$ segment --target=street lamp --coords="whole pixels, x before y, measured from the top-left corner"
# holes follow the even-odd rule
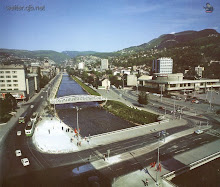
[[[80,132],[79,128],[78,117],[78,111],[81,109],[77,106],[72,108],[76,108],[77,114],[77,128],[78,136]]]
[[[160,135],[160,131],[159,133],[158,142],[158,155],[157,162],[157,166],[156,170],[157,168],[156,173],[156,184],[158,187],[158,175],[159,161],[159,148],[160,144],[159,146]]]

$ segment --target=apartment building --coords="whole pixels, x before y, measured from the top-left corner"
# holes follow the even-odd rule
[[[14,65],[0,65],[0,97],[3,98],[5,94],[9,93],[13,95],[16,99],[27,99],[31,98],[34,94],[36,92],[39,90],[39,83],[37,74],[28,74],[24,65],[16,65],[12,64]]]

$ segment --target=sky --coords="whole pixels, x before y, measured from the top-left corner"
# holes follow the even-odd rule
[[[220,0],[212,0],[208,1],[215,9],[212,13],[206,13],[203,7],[206,6],[207,1],[201,0],[107,0],[0,0],[0,48],[32,50],[54,50],[59,52],[68,50],[71,51],[87,51],[89,50],[101,52],[110,52],[120,50],[132,46],[140,45],[158,37],[163,34],[167,34],[179,32],[187,30],[193,30],[197,31],[209,28],[214,29],[220,32]]]

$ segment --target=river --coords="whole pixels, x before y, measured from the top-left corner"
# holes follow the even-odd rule
[[[77,103],[57,105],[56,108],[59,118],[66,124],[74,129],[76,128],[76,111],[77,110],[72,107],[77,106],[82,109],[78,112],[79,115],[79,123],[80,133],[82,136],[86,136],[100,134],[104,133],[131,127],[135,126],[134,124],[126,121],[118,117],[113,115],[105,110],[101,108],[97,102],[88,102],[84,103]],[[72,78],[67,75],[63,75],[63,78],[58,91],[57,96],[58,97],[66,96],[71,95],[87,95],[87,94]]]

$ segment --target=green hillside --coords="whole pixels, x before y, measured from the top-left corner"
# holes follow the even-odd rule
[[[50,50],[43,50],[31,51],[25,50],[7,49],[0,49],[0,55],[3,56],[7,56],[11,55],[16,56],[22,58],[32,58],[43,57],[41,58],[47,57],[59,64],[66,59],[70,59],[71,58],[67,55],[65,55],[65,54]]]

